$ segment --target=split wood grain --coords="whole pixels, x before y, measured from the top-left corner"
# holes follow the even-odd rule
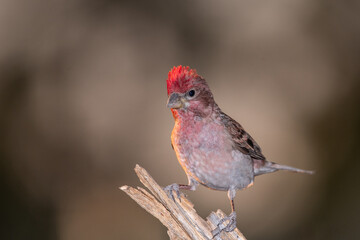
[[[206,240],[213,239],[211,231],[216,228],[217,224],[225,215],[221,210],[212,213],[208,216],[206,221],[197,214],[193,204],[182,194],[180,200],[175,196],[175,201],[167,195],[161,186],[159,186],[146,170],[138,165],[135,166],[135,171],[141,182],[149,189],[150,193],[141,187],[134,188],[126,185],[119,188],[130,196],[134,200],[144,209],[158,219],[164,226],[168,228],[168,234],[171,240],[188,240],[192,239],[197,240]],[[234,231],[229,233],[223,231],[216,239],[236,240],[247,240],[237,228]],[[222,224],[225,226],[226,222]]]

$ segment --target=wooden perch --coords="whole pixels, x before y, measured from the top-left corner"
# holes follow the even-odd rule
[[[151,193],[140,187],[135,188],[127,186],[122,186],[120,189],[124,191],[143,208],[155,217],[159,219],[162,224],[168,228],[168,234],[171,240],[191,240],[189,239],[204,240],[213,239],[211,231],[216,228],[218,223],[225,215],[221,210],[217,210],[217,213],[213,212],[208,216],[206,221],[197,214],[192,203],[181,193],[181,201],[175,196],[175,201],[169,197],[162,187],[157,184],[153,178],[149,175],[147,171],[138,165],[135,166],[135,171],[142,183],[149,189]],[[223,232],[216,238],[230,240],[236,239],[241,240],[247,240],[237,228],[231,232]],[[227,221],[222,224],[226,226]]]

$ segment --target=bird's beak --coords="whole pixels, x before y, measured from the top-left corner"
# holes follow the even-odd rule
[[[172,93],[169,97],[167,103],[167,107],[170,108],[177,109],[182,107],[183,105],[182,97],[177,93]]]

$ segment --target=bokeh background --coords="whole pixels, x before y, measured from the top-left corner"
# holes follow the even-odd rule
[[[360,191],[360,2],[355,0],[340,1],[332,0],[217,1],[213,0],[152,1],[78,0],[65,1],[23,0],[0,0],[0,139],[1,239],[54,239],[58,240],[83,239],[167,239],[166,229],[158,221],[143,210],[117,187],[125,184],[135,186],[140,184],[133,171],[136,162],[141,165],[163,186],[176,182],[185,184],[186,178],[170,145],[170,135],[173,125],[172,115],[166,107],[166,80],[168,71],[175,65],[189,65],[206,78],[220,107],[244,126],[258,142],[269,160],[302,168],[316,170],[317,174],[312,176],[282,172],[259,177],[252,188],[238,192],[236,199],[238,226],[248,239],[359,239]],[[212,211],[220,208],[229,214],[230,208],[226,194],[200,187],[198,191],[188,193],[200,215],[206,217]]]

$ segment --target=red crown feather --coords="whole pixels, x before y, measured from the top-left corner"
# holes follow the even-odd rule
[[[170,71],[168,75],[167,84],[167,91],[168,95],[169,95],[174,92],[186,92],[192,84],[192,83],[198,76],[195,69],[190,69],[190,67],[188,66],[183,66],[179,65],[178,67],[173,67]]]

